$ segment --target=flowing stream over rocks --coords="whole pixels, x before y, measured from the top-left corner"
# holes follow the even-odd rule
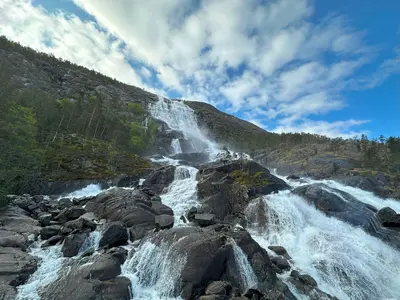
[[[199,286],[214,281],[214,286],[209,285],[206,291],[207,295],[190,299],[233,299],[236,295],[224,284],[229,280],[238,286],[237,294],[246,295],[247,299],[259,299],[255,291],[247,292],[255,286],[264,286],[263,292],[270,290],[271,282],[281,279],[289,288],[293,296],[286,294],[284,298],[271,294],[268,299],[335,299],[312,293],[308,296],[298,291],[290,270],[295,270],[313,277],[307,281],[324,292],[343,300],[400,300],[400,252],[381,239],[370,234],[360,226],[356,226],[323,212],[294,190],[280,190],[272,194],[247,199],[244,222],[238,225],[234,215],[217,225],[211,214],[203,214],[199,224],[185,223],[180,216],[187,216],[190,209],[201,209],[202,203],[199,197],[199,182],[210,174],[210,169],[183,165],[177,159],[165,157],[152,160],[173,167],[168,183],[159,195],[147,194],[149,200],[143,200],[142,179],[140,186],[129,190],[128,197],[139,197],[138,208],[151,203],[143,212],[165,205],[173,210],[173,217],[164,210],[158,215],[163,218],[171,218],[174,222],[161,228],[153,227],[140,240],[128,241],[132,236],[131,231],[117,220],[111,220],[118,233],[111,231],[111,237],[118,235],[126,236],[123,248],[129,250],[118,274],[129,279],[131,300],[168,300],[189,299],[181,295],[187,292],[188,286],[187,278],[195,276],[191,263],[196,262],[199,270],[197,286],[193,285],[193,293],[202,290]],[[98,228],[87,234],[77,253],[73,258],[64,258],[62,252],[63,243],[43,248],[40,240],[32,244],[29,253],[41,259],[37,269],[25,284],[18,286],[17,300],[39,300],[41,288],[53,283],[59,278],[63,264],[69,263],[74,271],[73,262],[78,262],[89,249],[94,249],[96,257],[117,255],[98,249],[105,233]],[[172,101],[159,97],[159,101],[149,107],[152,116],[165,122],[171,129],[181,131],[186,139],[206,145],[202,151],[208,153],[212,162],[217,156],[219,148],[200,131],[193,111],[181,101]],[[294,188],[300,188],[315,184],[322,184],[319,190],[336,195],[345,204],[349,201],[341,192],[349,194],[360,202],[379,209],[389,206],[399,214],[400,202],[389,199],[382,199],[368,192],[329,180],[318,181],[309,179],[287,180],[275,174]],[[95,197],[107,200],[107,192],[102,191],[100,185],[93,184],[69,194],[65,198]],[[221,267],[222,279],[213,274],[204,284],[201,271],[213,273],[221,259],[227,267]],[[276,278],[270,278],[266,270],[272,265],[268,257],[263,256],[267,251],[274,264],[282,269]],[[230,181],[229,176],[223,176],[218,173],[214,179],[218,190]],[[225,298],[208,298],[217,287],[227,292]],[[183,153],[179,139],[173,139],[171,145],[174,154]],[[268,248],[277,245],[284,247],[288,252],[280,256]],[[96,259],[91,259],[79,266],[78,270],[95,264]],[[220,260],[211,257],[209,261],[200,260],[215,254]],[[233,195],[240,194],[244,189],[237,189]],[[201,239],[207,242],[203,245],[197,242]],[[283,256],[287,262],[279,264]],[[252,194],[257,194],[260,189],[254,189]],[[203,250],[208,254],[202,257]],[[223,188],[223,192],[232,190]],[[278,291],[285,291],[281,286]]]

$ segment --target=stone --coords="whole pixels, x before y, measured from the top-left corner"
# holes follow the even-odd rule
[[[384,207],[377,212],[377,217],[380,222],[382,226],[389,227],[400,228],[400,214],[396,214],[398,213],[389,207]]]
[[[27,253],[22,251],[21,249],[9,247],[0,247],[0,282],[4,282],[5,284],[10,285],[15,287],[19,285],[24,284],[28,279],[30,275],[36,271],[37,267],[37,260],[33,257]]]
[[[287,251],[284,247],[280,246],[275,246],[271,245],[273,246],[268,246],[268,248],[276,254],[282,256],[288,260],[292,259],[291,258]]]
[[[193,222],[194,218],[195,220],[195,216],[198,212],[198,211],[197,207],[191,207],[187,214],[187,218],[189,222]]]
[[[211,282],[207,287],[205,293],[207,295],[229,295],[230,292],[232,288],[231,284],[229,282],[221,281],[213,281],[215,282]]]
[[[168,229],[173,227],[174,223],[174,217],[169,215],[160,215],[155,217],[156,228],[159,229]]]
[[[229,300],[229,297],[224,295],[205,295],[198,298],[200,300]]]
[[[42,226],[46,226],[50,225],[50,221],[52,220],[53,216],[51,213],[43,213],[38,216],[38,220]]]
[[[63,198],[58,201],[58,205],[59,209],[62,209],[60,210],[73,206],[73,201],[72,203],[71,199],[67,198]]]
[[[285,178],[288,180],[299,180],[300,178],[300,176],[292,174],[288,176]]]
[[[1,227],[0,228],[0,247],[6,247],[19,248],[23,250],[26,250],[29,244],[29,241],[27,237],[23,235],[16,232],[6,230]]]
[[[160,194],[162,193],[164,189],[170,185],[173,181],[174,179],[176,166],[166,166],[166,167],[162,167],[150,173],[149,175],[143,183],[143,187],[152,189],[155,193]]]
[[[90,229],[90,231],[92,231],[96,229],[97,225],[96,223],[88,219],[79,217],[80,218],[66,222],[63,226],[71,229],[74,230],[80,231],[86,228]]]
[[[17,297],[17,292],[15,287],[8,285],[3,282],[0,281],[0,299],[5,300],[15,300]]]
[[[287,259],[286,259],[282,256],[271,257],[271,262],[281,270],[284,271],[290,270],[291,269],[291,265],[289,263]]]
[[[86,212],[82,207],[74,206],[70,207],[69,207],[62,210],[60,212],[55,218],[57,220],[62,223],[66,223],[68,221],[73,220],[78,218]]]
[[[216,224],[216,221],[215,214],[195,214],[194,218],[194,222],[196,223],[200,226],[208,226]]]
[[[48,247],[49,246],[55,245],[60,242],[64,240],[64,236],[60,235],[56,235],[51,237],[44,243],[43,243],[41,247],[44,248]]]
[[[122,222],[121,221],[117,221],[115,222],[107,223],[102,233],[102,234],[99,245],[101,247],[107,247],[109,248],[126,244],[129,238],[127,229],[126,225]]]
[[[49,226],[43,227],[40,231],[40,237],[44,240],[51,238],[51,237],[56,235],[60,232],[61,226],[59,225],[51,225]]]
[[[64,257],[71,257],[76,256],[83,245],[88,235],[85,233],[79,233],[81,234],[76,234],[70,235],[66,237],[63,244],[62,251]]]

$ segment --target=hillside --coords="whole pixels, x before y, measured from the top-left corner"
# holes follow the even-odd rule
[[[152,165],[145,157],[155,154],[171,154],[171,140],[181,139],[182,133],[171,130],[164,122],[151,117],[149,107],[158,100],[157,96],[142,89],[124,84],[99,73],[30,49],[0,37],[0,71],[1,163],[0,185],[4,193],[24,191],[28,178],[41,179],[46,181],[108,178],[122,174],[138,175]],[[285,175],[293,173],[320,178],[354,175],[369,179],[373,187],[379,185],[379,195],[398,197],[398,179],[400,171],[400,138],[392,138],[370,141],[365,137],[356,140],[330,139],[324,136],[301,133],[276,134],[265,131],[253,124],[225,113],[206,103],[185,101],[195,112],[199,125],[209,137],[220,145],[239,151],[244,151],[270,168],[277,168],[278,172]],[[185,153],[197,150],[186,145]],[[352,184],[357,185],[366,183],[362,180]]]

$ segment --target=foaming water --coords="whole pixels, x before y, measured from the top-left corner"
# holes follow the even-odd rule
[[[83,244],[79,250],[79,254],[84,253],[86,250],[91,249],[96,250],[99,248],[100,238],[101,240],[101,235],[100,231],[94,230],[96,231],[91,232],[87,238],[85,240]]]
[[[342,299],[354,300],[377,299],[385,300],[400,299],[400,256],[398,252],[380,240],[369,235],[361,229],[352,226],[335,218],[330,218],[308,204],[301,197],[291,194],[288,190],[262,198],[266,203],[265,230],[257,230],[256,226],[250,228],[253,238],[266,249],[270,245],[281,245],[285,247],[292,258],[296,267],[315,278],[319,285],[320,289]],[[254,210],[255,203],[249,206],[249,211]]]
[[[186,139],[194,138],[202,141],[207,147],[206,151],[213,157],[219,151],[217,145],[209,140],[201,131],[198,126],[197,120],[194,111],[188,106],[181,101],[171,100],[167,100],[160,96],[159,95],[159,100],[150,106],[149,109],[151,114],[154,118],[159,119],[167,123],[169,128],[183,132]]]
[[[89,184],[89,185],[79,190],[77,190],[62,197],[63,198],[79,198],[86,197],[95,196],[102,192],[102,190],[99,184]]]
[[[128,259],[126,260],[121,269],[121,274],[131,280],[131,284],[132,299],[139,300],[163,300],[182,299],[179,297],[181,290],[181,282],[180,278],[182,269],[185,263],[185,257],[180,257],[174,249],[174,245],[168,247],[165,243],[158,246],[150,242],[145,242],[136,250],[132,250]]]
[[[17,300],[40,300],[38,293],[39,289],[44,286],[52,282],[58,278],[58,274],[65,259],[62,255],[61,251],[62,245],[51,246],[43,249],[40,247],[42,243],[37,243],[31,248],[30,255],[40,258],[38,269],[34,272],[26,283],[22,285],[17,288],[18,291]]]
[[[174,181],[169,185],[167,193],[161,195],[162,203],[172,208],[174,212],[175,219],[175,223],[181,223],[180,217],[186,213],[191,207],[199,205],[197,194],[197,182],[196,177],[198,169],[188,166],[176,166]]]
[[[181,148],[179,139],[173,139],[171,142],[171,147],[173,151],[173,154],[177,154],[182,153],[182,149]]]
[[[164,156],[160,158],[150,158],[151,161],[157,163],[159,163],[167,165],[171,165],[175,166],[179,165],[179,160],[177,160],[167,157]]]
[[[240,276],[241,282],[241,288],[243,292],[257,284],[258,281],[256,276],[249,262],[247,257],[243,251],[236,243],[232,238],[233,251],[236,265],[237,265]]]

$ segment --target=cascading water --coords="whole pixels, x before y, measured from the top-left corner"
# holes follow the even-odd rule
[[[177,154],[182,153],[182,151],[179,139],[173,139],[171,143],[171,147],[173,151],[173,154]]]
[[[62,256],[61,250],[62,246],[61,245],[51,246],[42,250],[41,243],[37,242],[31,249],[30,254],[39,258],[40,260],[38,268],[25,284],[18,287],[18,291],[17,300],[40,300],[38,293],[39,289],[44,286],[52,282],[58,278],[58,273],[65,259]]]
[[[144,242],[136,251],[131,249],[131,257],[126,260],[122,267],[122,275],[130,279],[132,284],[131,289],[133,299],[138,300],[163,300],[182,299],[176,295],[180,294],[181,283],[180,278],[182,269],[185,263],[185,257],[178,256],[174,250],[174,245],[170,246],[163,244],[159,246],[149,242]]]
[[[99,231],[95,230],[96,231],[91,232],[87,238],[85,240],[83,244],[79,250],[79,254],[81,254],[85,252],[86,250],[90,249],[97,250],[99,247],[99,243],[101,238],[101,234]]]
[[[89,185],[79,190],[77,190],[66,195],[61,198],[71,198],[69,199],[86,197],[95,196],[103,191],[102,190],[99,184],[89,184]]]
[[[362,229],[356,228],[335,218],[328,217],[307,203],[300,197],[292,194],[288,191],[283,191],[276,194],[263,197],[267,211],[264,221],[266,222],[265,231],[257,230],[256,226],[250,227],[250,231],[254,239],[266,249],[269,245],[281,245],[285,247],[292,258],[295,266],[301,271],[314,277],[322,290],[336,296],[340,299],[357,300],[374,299],[389,300],[400,299],[400,256],[398,252],[380,240],[365,233]],[[258,205],[256,200],[247,210],[252,211],[252,205]]]
[[[231,242],[233,247],[233,251],[236,265],[237,265],[241,281],[241,287],[242,291],[244,291],[249,288],[252,287],[257,284],[257,277],[254,272],[247,258],[247,257],[243,251],[236,243],[232,238]]]
[[[174,180],[169,187],[167,193],[161,195],[162,203],[172,208],[174,212],[175,219],[175,223],[181,222],[180,217],[186,213],[190,208],[194,206],[198,206],[197,191],[197,182],[196,177],[198,170],[197,168],[186,166],[177,166],[175,172],[175,176]]]
[[[152,116],[157,119],[164,121],[169,127],[174,130],[181,131],[186,139],[194,139],[202,141],[206,146],[205,151],[211,155],[212,157],[216,155],[219,151],[216,145],[207,138],[201,131],[198,126],[197,120],[194,111],[188,106],[181,101],[177,101],[167,100],[160,96],[158,96],[159,100],[150,106],[149,110]]]

